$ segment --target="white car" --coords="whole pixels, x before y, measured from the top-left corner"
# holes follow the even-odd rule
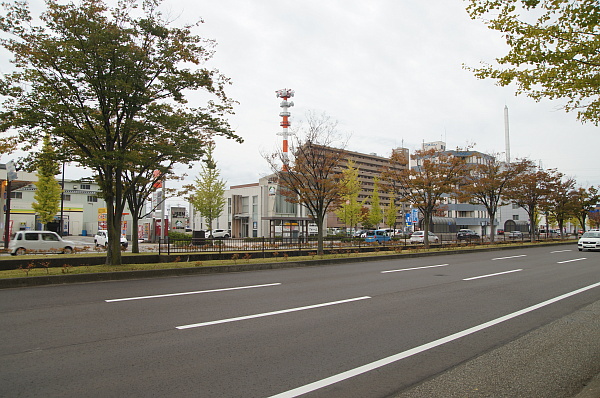
[[[424,235],[425,237],[424,231],[416,231],[411,235],[410,239],[410,243],[424,243]],[[429,231],[428,235],[428,239],[430,243],[439,243],[439,238],[434,234],[430,231]]]
[[[600,231],[596,230],[591,230],[593,231],[588,231],[584,233],[578,241],[578,251],[589,250],[600,250]]]
[[[75,246],[74,242],[63,240],[57,233],[50,231],[19,231],[14,234],[8,245],[9,251],[11,255],[22,255],[28,253],[51,253],[56,252],[68,254],[72,253]]]
[[[105,230],[99,230],[94,237],[94,243],[96,247],[101,246],[106,248],[108,241],[108,232]],[[128,242],[126,237],[125,236],[121,236],[120,241],[121,246],[123,250],[127,249],[128,245]]]
[[[206,231],[205,234],[208,238],[228,238],[231,236],[228,230],[220,229],[215,229],[211,231]]]

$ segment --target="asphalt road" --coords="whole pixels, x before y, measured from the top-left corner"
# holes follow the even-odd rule
[[[600,253],[579,252],[573,247],[558,246],[479,253],[254,272],[8,289],[0,291],[0,396],[47,397],[142,397],[164,396],[193,397],[392,397],[434,378],[519,341],[530,332],[541,330],[600,300]],[[577,360],[569,372],[590,378],[595,369],[587,362],[600,359],[595,355]],[[578,386],[570,385],[556,391],[555,396],[570,396]],[[600,330],[592,329],[590,340],[600,341]],[[500,377],[511,369],[492,369]],[[557,348],[556,341],[545,350]]]

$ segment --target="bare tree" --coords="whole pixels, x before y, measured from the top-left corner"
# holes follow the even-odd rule
[[[323,254],[323,242],[324,222],[327,212],[337,208],[346,192],[345,184],[338,183],[341,178],[341,165],[345,157],[344,152],[345,142],[340,141],[340,135],[337,130],[337,123],[324,113],[319,115],[314,112],[309,112],[306,117],[307,126],[298,130],[291,141],[289,160],[281,150],[264,156],[277,177],[281,192],[289,203],[296,203],[306,207],[317,226],[318,253]]]

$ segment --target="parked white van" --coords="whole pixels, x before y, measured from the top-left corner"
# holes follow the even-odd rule
[[[75,246],[74,242],[63,240],[57,233],[50,231],[17,231],[9,242],[8,248],[11,255],[22,255],[28,253],[62,253],[69,254],[73,252]]]

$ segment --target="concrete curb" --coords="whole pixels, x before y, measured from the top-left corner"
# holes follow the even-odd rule
[[[82,274],[71,274],[0,279],[0,289],[72,283],[80,283],[134,279],[172,277],[190,275],[253,271],[314,266],[333,265],[361,262],[391,260],[453,254],[462,254],[476,252],[484,252],[508,250],[516,249],[513,247],[500,246],[481,249],[460,249],[449,251],[440,251],[417,253],[405,253],[368,257],[342,257],[330,259],[322,259],[299,261],[285,261],[274,263],[243,264],[203,267],[198,267],[129,271],[122,271]],[[532,245],[525,244],[518,248],[525,248],[571,244],[574,242],[552,242]]]

